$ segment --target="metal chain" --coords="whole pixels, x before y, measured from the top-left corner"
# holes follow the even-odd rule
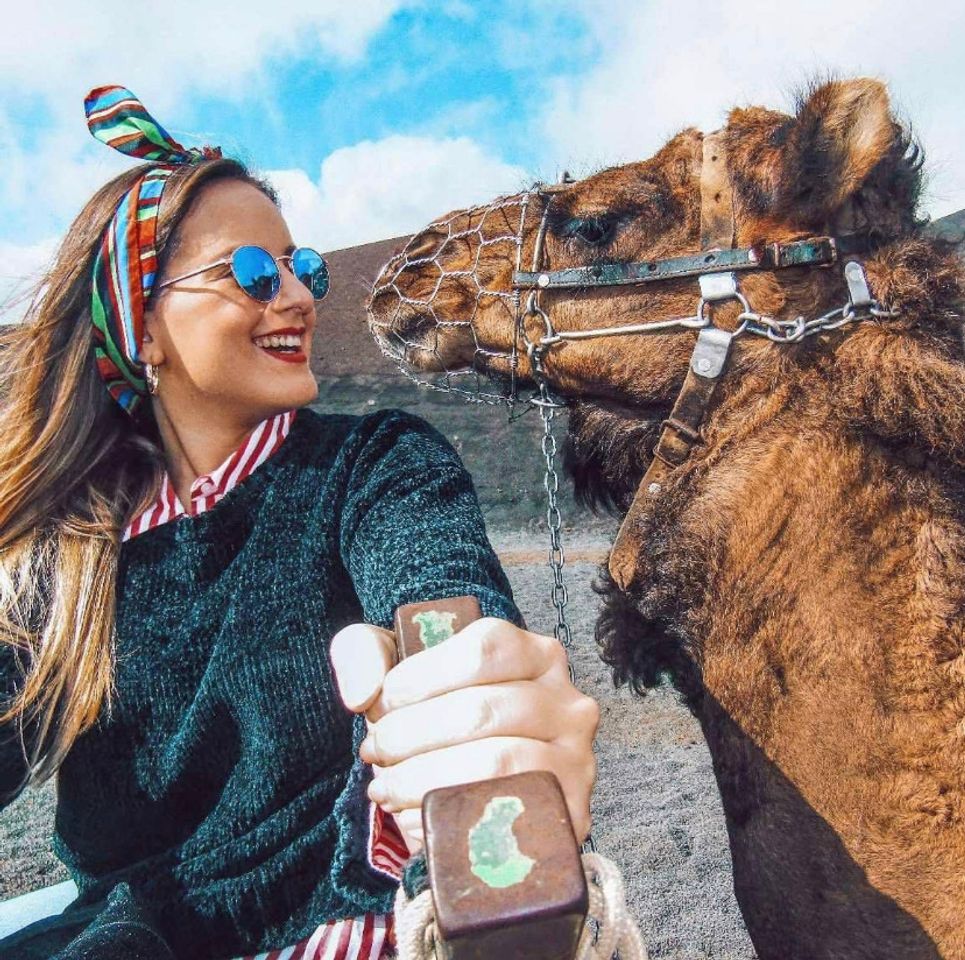
[[[837,329],[849,323],[863,320],[893,317],[897,315],[895,311],[882,307],[877,301],[873,301],[869,306],[857,308],[850,302],[843,306],[836,308],[817,318],[807,321],[801,315],[794,320],[780,320],[748,310],[743,311],[738,318],[740,332],[766,337],[773,342],[791,344],[820,333]]]
[[[544,427],[541,447],[545,463],[544,486],[547,496],[546,519],[550,537],[549,565],[553,573],[552,601],[557,613],[557,622],[553,633],[566,650],[569,658],[572,641],[570,628],[566,618],[566,607],[568,603],[568,593],[564,578],[565,556],[561,537],[562,519],[558,504],[559,477],[555,467],[557,445],[553,429],[553,422],[559,404],[549,396],[548,390],[543,387],[539,401],[533,401],[538,404]],[[574,679],[572,664],[570,662],[570,677]]]
[[[553,633],[563,647],[566,654],[568,672],[571,683],[576,687],[576,680],[572,657],[572,636],[566,613],[568,602],[568,593],[564,578],[565,558],[561,537],[562,519],[558,504],[559,478],[555,465],[557,446],[553,426],[556,411],[566,406],[552,397],[544,379],[540,386],[539,398],[533,398],[532,403],[539,407],[544,429],[541,445],[545,465],[544,488],[547,494],[547,520],[550,536],[549,565],[553,573],[552,600],[557,613],[557,621]],[[596,853],[596,847],[592,834],[588,834],[581,846],[582,853]],[[598,926],[592,924],[594,944],[599,934]],[[541,373],[541,364],[537,365]]]

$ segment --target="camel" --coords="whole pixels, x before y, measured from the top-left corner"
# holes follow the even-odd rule
[[[570,404],[566,464],[582,500],[626,518],[597,587],[605,599],[596,637],[616,679],[642,694],[668,674],[703,725],[725,811],[738,902],[760,960],[965,958],[965,354],[962,319],[965,269],[953,250],[925,236],[916,213],[923,156],[891,111],[886,87],[874,79],[852,79],[815,84],[800,96],[793,116],[760,107],[734,109],[716,134],[685,128],[651,158],[448,215],[415,236],[382,270],[368,304],[370,326],[383,348],[414,372],[479,373],[507,385],[537,384]]]

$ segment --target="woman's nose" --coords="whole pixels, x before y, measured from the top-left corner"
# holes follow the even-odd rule
[[[315,301],[309,288],[295,276],[289,266],[285,264],[279,264],[279,270],[281,282],[279,292],[273,303],[278,312],[294,309],[301,313],[314,315]]]

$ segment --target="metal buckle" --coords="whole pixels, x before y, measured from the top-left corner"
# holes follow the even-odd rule
[[[707,379],[714,379],[720,376],[725,366],[734,334],[728,331],[709,326],[700,330],[691,360],[691,369],[700,376]]]
[[[838,261],[838,249],[834,238],[829,236],[820,236],[797,241],[783,242],[775,242],[767,245],[773,269],[783,269],[791,267],[816,267],[825,268]]]
[[[738,292],[736,274],[732,272],[701,274],[698,278],[701,294],[701,299],[707,302],[714,302],[738,297]]]

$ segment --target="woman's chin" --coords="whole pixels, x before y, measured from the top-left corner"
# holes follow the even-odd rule
[[[313,375],[309,375],[309,382],[308,382],[300,400],[292,405],[293,407],[299,407],[307,405],[313,402],[318,398],[319,392],[318,384]]]
[[[277,383],[272,384],[273,389],[256,395],[253,391],[238,399],[236,408],[248,409],[243,418],[247,422],[259,422],[272,416],[309,405],[318,398],[318,386],[310,372],[305,378],[298,378],[297,382],[285,384]]]
[[[309,405],[318,398],[318,387],[313,378],[309,382],[295,389],[280,391],[272,398],[272,407],[279,412],[295,409]]]

